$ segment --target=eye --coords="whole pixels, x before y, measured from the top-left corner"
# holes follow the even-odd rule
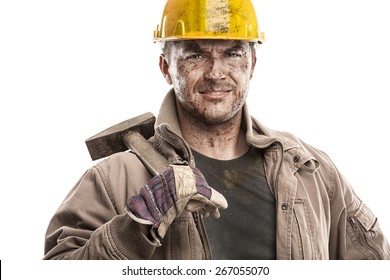
[[[186,60],[191,61],[195,61],[200,60],[204,58],[204,55],[197,53],[198,54],[193,54],[186,57]]]
[[[242,57],[242,53],[238,52],[229,52],[225,54],[227,56],[225,57],[232,58],[240,58]]]

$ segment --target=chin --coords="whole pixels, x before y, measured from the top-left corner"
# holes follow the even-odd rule
[[[210,125],[218,125],[227,123],[235,117],[236,113],[228,112],[228,113],[221,115],[200,115],[198,119],[205,124]]]

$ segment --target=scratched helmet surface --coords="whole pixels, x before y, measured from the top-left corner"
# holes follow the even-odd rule
[[[164,9],[161,21],[154,33],[154,41],[161,41],[200,39],[242,40],[262,43],[264,40],[264,32],[259,32],[256,14],[253,6],[250,0],[168,0]]]

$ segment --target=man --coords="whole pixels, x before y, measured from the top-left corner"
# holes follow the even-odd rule
[[[184,0],[169,0],[166,6],[161,25],[155,33],[155,39],[162,42],[163,50],[159,65],[164,78],[173,88],[164,99],[156,124],[154,137],[149,140],[159,152],[171,163],[160,175],[152,176],[132,152],[114,154],[88,170],[68,195],[48,225],[45,247],[45,259],[325,259],[390,259],[390,247],[380,228],[375,216],[356,194],[325,153],[310,146],[293,135],[270,130],[250,116],[245,102],[256,63],[256,44],[264,39],[258,31],[256,18],[251,1],[219,0],[196,1]]]

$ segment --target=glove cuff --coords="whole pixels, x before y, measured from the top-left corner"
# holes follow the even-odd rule
[[[152,237],[157,244],[157,246],[161,246],[162,244],[162,238],[158,236],[158,229],[156,229],[155,224],[152,222],[148,220],[143,219],[136,216],[126,207],[125,208],[125,212],[129,215],[131,219],[138,223],[146,225],[151,225],[150,233]]]

